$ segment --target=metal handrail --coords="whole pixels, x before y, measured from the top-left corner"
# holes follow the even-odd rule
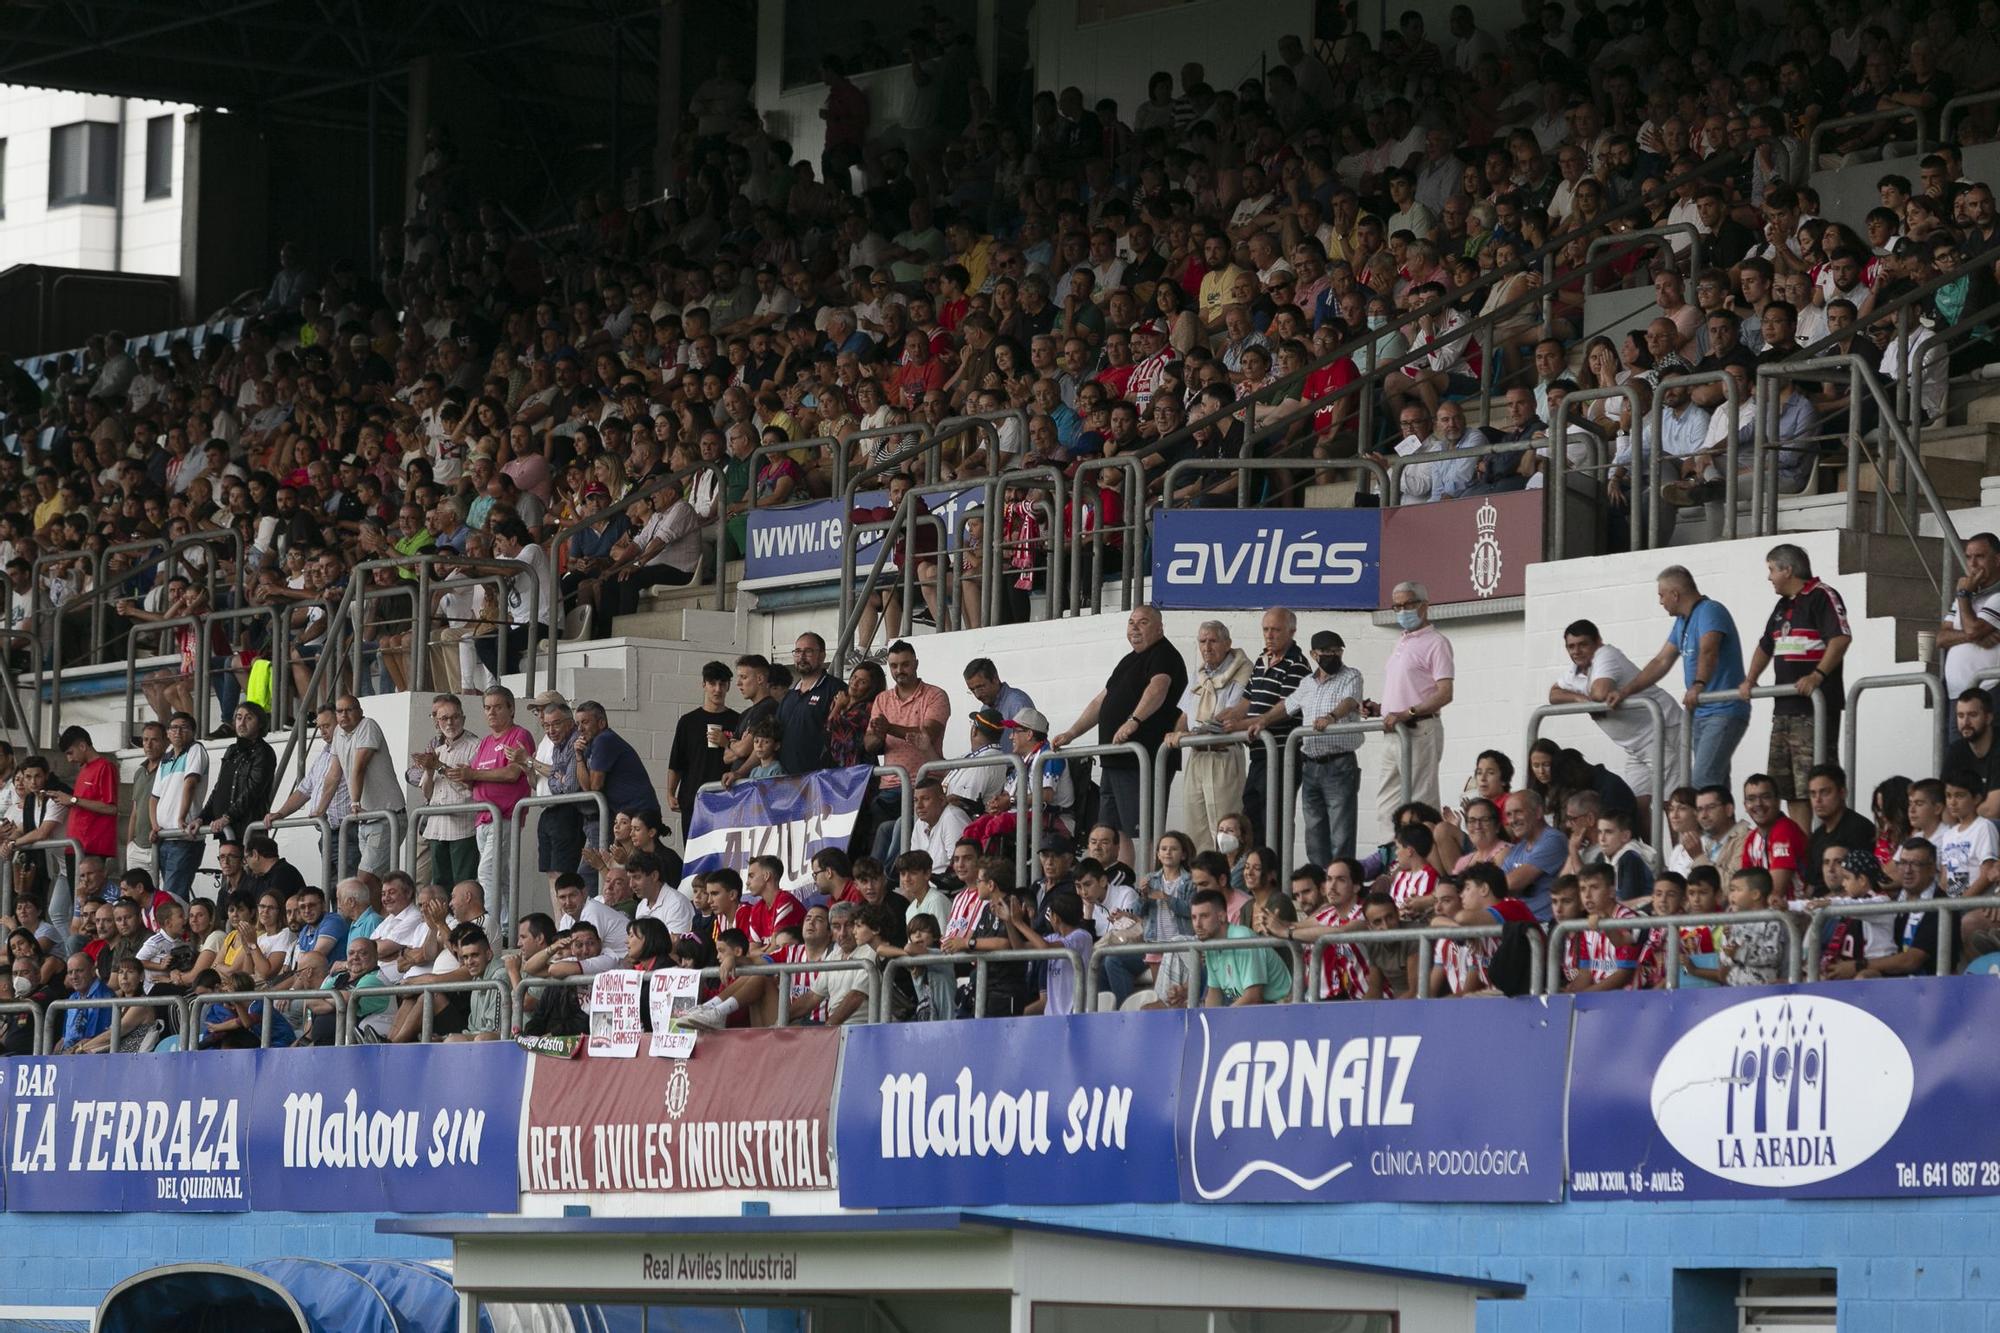
[[[592,987],[595,973],[559,977],[523,975],[513,989],[511,1014],[517,1025],[524,1024],[533,991],[568,989],[587,992]]]
[[[1649,237],[1662,239],[1684,234],[1691,239],[1691,253],[1690,272],[1696,274],[1702,272],[1703,234],[1694,224],[1683,222],[1661,224],[1593,238],[1587,245],[1583,268],[1583,293],[1586,297],[1595,293],[1592,280],[1598,267],[1595,261],[1598,251],[1604,247],[1634,242]]]
[[[273,603],[212,610],[205,616],[208,624],[225,623],[269,615],[272,622],[271,636],[266,655],[272,666],[272,701],[267,720],[286,716],[291,683],[289,670],[279,670],[277,651],[283,636],[283,625],[288,620],[287,609]],[[130,732],[130,701],[128,696],[127,736]],[[219,668],[211,661],[209,674],[212,678]],[[220,670],[233,670],[226,659]],[[212,694],[212,679],[206,687]],[[203,640],[205,644],[209,636],[204,633]]]
[[[1261,745],[1265,760],[1265,810],[1259,827],[1275,832],[1281,820],[1279,784],[1269,781],[1269,775],[1278,770],[1281,763],[1281,742],[1267,729],[1261,729],[1253,739],[1248,732],[1188,732],[1178,742],[1166,741],[1159,746],[1153,757],[1153,824],[1156,829],[1166,829],[1171,775],[1167,772],[1173,752],[1243,748],[1247,766],[1252,745]],[[1290,848],[1280,849],[1280,875],[1289,875]],[[1179,711],[1178,700],[1166,704]]]
[[[106,1008],[111,1009],[109,1054],[118,1054],[118,1043],[123,1034],[122,1009],[127,1006],[165,1010],[177,1016],[174,1025],[183,1050],[192,1050],[194,1045],[188,1038],[192,1025],[186,997],[181,995],[159,996],[145,994],[130,997],[67,998],[50,1001],[42,1018],[41,1049],[43,1053],[53,1052],[59,1044],[54,1036],[62,1015],[70,1011]]]
[[[1946,102],[1939,112],[1939,143],[1948,145],[1956,142],[1952,134],[1954,112],[1976,105],[2000,101],[2000,87],[1982,91],[1963,94]]]
[[[1819,938],[1820,929],[1827,920],[1935,913],[1947,917],[1976,910],[2000,910],[2000,894],[1989,893],[1970,897],[1899,898],[1880,902],[1831,904],[1815,909],[1810,915],[1807,930],[1815,941]],[[1956,930],[1944,928],[1946,923],[1940,920],[1935,976],[1951,976],[1956,969],[1953,960]],[[1816,948],[1809,951],[1805,966],[1805,981],[1818,981],[1821,967],[1820,950]]]
[[[1925,690],[1927,705],[1934,717],[1944,698],[1943,686],[1939,677],[1927,671],[1918,671],[1868,676],[1849,682],[1846,693],[1846,723],[1842,731],[1842,765],[1851,783],[1858,783],[1856,766],[1858,754],[1858,700],[1864,693],[1889,688],[1917,686]],[[1934,725],[1929,728],[1932,748],[1931,774],[1943,774],[1945,745],[1941,727]]]
[[[1018,755],[1004,751],[998,754],[928,761],[920,765],[912,776],[918,784],[933,773],[947,774],[967,769],[993,767],[1008,767],[1014,776],[1017,806],[1029,781],[1027,761]],[[1017,883],[1024,884],[1029,882],[1031,848],[1027,836],[1015,838],[1015,874]],[[914,825],[913,819],[902,825],[902,845],[908,850]]]
[[[1094,575],[1087,604],[1092,615],[1102,611],[1104,554],[1108,531],[1127,539],[1121,549],[1120,576],[1124,605],[1136,605],[1140,557],[1143,552],[1148,511],[1144,469],[1136,458],[1120,455],[1086,458],[1076,463],[1072,477],[1072,503],[1067,535],[1072,551],[1069,608],[1081,615],[1086,605],[1083,573],[1087,562],[1079,557],[1085,537],[1086,512],[1096,515],[1089,524],[1090,558],[1087,565]],[[1086,477],[1091,471],[1123,470],[1127,479],[1121,502],[1125,519],[1115,528],[1107,529],[1101,511],[1102,484],[1086,485]]]
[[[1289,863],[1297,834],[1297,804],[1303,743],[1307,736],[1359,736],[1382,735],[1384,730],[1381,719],[1357,719],[1353,721],[1337,722],[1317,731],[1308,724],[1293,729],[1284,739],[1283,776],[1284,801],[1280,814],[1280,855],[1288,863],[1284,870],[1288,876],[1292,867]],[[1396,727],[1393,733],[1399,748],[1400,805],[1415,800],[1414,741],[1411,726]]]
[[[1239,508],[1248,492],[1240,480],[1243,473],[1267,471],[1358,471],[1376,483],[1378,495],[1387,497],[1392,491],[1394,471],[1365,456],[1313,460],[1308,465],[1296,459],[1246,458],[1182,459],[1170,465],[1162,476],[1160,501],[1154,512],[1175,507],[1176,482],[1183,474],[1197,472],[1231,472],[1238,475]]]
[[[1915,127],[1916,156],[1923,157],[1925,149],[1925,131],[1924,114],[1920,108],[1901,106],[1835,117],[1820,121],[1814,126],[1807,145],[1807,166],[1809,171],[1818,170],[1820,140],[1827,130],[1893,121],[1911,120]]]
[[[1099,945],[1093,952],[1093,959],[1083,1012],[1095,1012],[1098,992],[1096,960],[1108,956],[1141,956],[1154,954],[1189,953],[1196,955],[1197,983],[1189,986],[1183,1008],[1190,1010],[1201,1008],[1204,988],[1198,982],[1205,969],[1200,955],[1211,952],[1227,952],[1261,948],[1288,954],[1292,985],[1285,998],[1265,1001],[1269,1003],[1298,1003],[1303,1001],[1305,951],[1297,943],[1280,938],[1257,935],[1206,940],[1184,938]],[[1162,992],[1159,997],[1164,1004],[1166,996]]]
[[[1033,488],[1036,482],[1046,482],[1052,496],[1049,519],[1040,542],[1050,551],[1046,583],[1050,620],[1062,616],[1061,596],[1067,585],[1065,570],[1069,545],[1056,537],[1065,507],[1065,480],[1059,468],[1035,464],[985,478],[987,493],[980,512],[984,514],[981,593],[985,625],[999,623],[1003,576],[1010,567],[1000,558],[1004,549],[1031,544],[1009,542],[1005,535],[1006,507],[1005,490],[1009,487]],[[905,607],[913,605],[915,559],[910,559],[903,570]],[[937,553],[940,566],[953,553],[942,539]]]
[[[1804,952],[1802,929],[1793,914],[1777,909],[1760,909],[1743,912],[1692,914],[1659,917],[1636,915],[1631,917],[1601,919],[1595,930],[1585,918],[1554,921],[1549,929],[1549,965],[1545,976],[1546,994],[1557,994],[1565,936],[1589,933],[1642,933],[1655,929],[1666,929],[1666,974],[1677,988],[1680,956],[1678,930],[1682,926],[1722,926],[1761,923],[1777,923],[1785,930],[1787,957],[1783,981],[1794,982],[1802,978]]]
[[[44,665],[42,648],[35,632],[0,627],[0,686],[10,707],[18,714],[30,746],[36,752],[42,751],[42,701]],[[25,645],[31,674],[30,687],[31,706],[21,707],[21,691],[6,648],[14,644]]]
[[[1739,483],[1737,453],[1741,422],[1741,400],[1735,380],[1725,369],[1682,374],[1662,378],[1655,384],[1652,405],[1647,421],[1647,431],[1634,451],[1635,458],[1644,464],[1649,507],[1645,535],[1647,550],[1661,546],[1660,472],[1668,457],[1664,449],[1665,393],[1676,386],[1691,389],[1702,384],[1721,383],[1726,398],[1719,409],[1707,409],[1711,422],[1716,411],[1727,411],[1730,422],[1724,449],[1723,483],[1722,540],[1734,541],[1738,534],[1737,502]],[[1634,540],[1638,540],[1639,525],[1633,524]],[[1650,460],[1644,456],[1647,446],[1654,452]]]
[[[866,1021],[878,1021],[875,1016],[883,989],[881,964],[875,959],[829,959],[786,962],[769,961],[759,964],[748,964],[731,969],[731,977],[764,976],[783,979],[795,975],[828,972],[859,971],[871,974],[876,983],[864,1009]],[[773,1026],[779,1028],[790,1027],[789,1009],[790,989],[789,984],[781,986]],[[717,966],[701,969],[701,978],[721,981],[721,972]]]
[[[1379,931],[1367,928],[1321,935],[1311,942],[1308,952],[1308,965],[1315,980],[1324,976],[1320,958],[1327,949],[1341,947],[1357,949],[1374,944],[1429,944],[1477,939],[1501,939],[1507,923],[1496,922],[1480,925],[1397,927]],[[1548,941],[1540,923],[1532,923],[1534,927],[1526,931],[1531,955],[1528,995],[1542,995],[1548,963]],[[1426,950],[1425,961],[1412,980],[1418,1000],[1430,998],[1431,950]],[[1306,998],[1313,1002],[1326,1002],[1332,998],[1319,994],[1320,987],[1315,983],[1306,988]]]
[[[985,516],[982,557],[983,587],[987,607],[997,612],[998,584],[995,569],[1000,541],[1002,478],[991,475],[963,482],[928,482],[912,487],[889,520],[863,523],[853,522],[854,498],[868,473],[862,473],[842,499],[845,539],[841,542],[839,634],[831,669],[836,676],[844,675],[859,654],[852,641],[869,597],[878,589],[899,543],[911,549],[918,523],[935,521],[923,499],[932,494],[956,494],[973,489],[983,493],[978,511]],[[868,574],[857,583],[856,553],[863,537],[879,533]],[[907,548],[903,554],[910,569],[897,568],[905,592],[913,591],[914,568],[921,553]],[[942,564],[949,552],[941,539],[933,556]]]
[[[319,887],[330,890],[338,881],[337,839],[338,831],[324,815],[297,815],[274,820],[254,821],[248,825],[244,833],[245,842],[261,832],[272,833],[285,828],[313,828],[319,835],[322,865],[322,876]]]
[[[196,736],[205,738],[210,732],[209,702],[211,693],[211,647],[204,616],[181,616],[145,622],[150,629],[164,630],[181,627],[188,628],[194,637],[195,660],[193,669],[188,676],[196,722]],[[127,634],[124,691],[125,695],[122,736],[134,736],[135,698],[139,695],[137,669],[138,633]]]
[[[106,604],[120,599],[112,593],[128,584],[137,572],[171,562],[185,550],[227,542],[233,549],[230,559],[236,574],[233,591],[240,600],[242,593],[243,544],[241,534],[232,528],[220,529],[195,529],[178,539],[168,539],[163,548],[160,538],[115,544],[96,553],[93,564],[93,587],[86,596],[91,603],[92,625],[91,643],[93,659],[101,655],[104,647],[104,615]],[[116,582],[106,582],[111,575],[109,564],[118,555],[150,552],[159,552],[150,560],[143,560],[117,573]],[[205,584],[214,602],[216,559],[204,563]]]
[[[29,1055],[42,1056],[52,1053],[43,1046],[44,1034],[44,1008],[41,1002],[30,999],[10,999],[0,1000],[0,1023],[5,1023],[10,1015],[27,1017],[30,1042]]]
[[[1605,702],[1545,704],[1532,709],[1527,725],[1523,753],[1531,753],[1538,738],[1542,721],[1549,718],[1584,715],[1601,717],[1629,709],[1646,712],[1650,725],[1649,757],[1653,778],[1651,843],[1657,848],[1665,845],[1667,793],[1677,784],[1668,780],[1666,736],[1669,729],[1666,712],[1657,700],[1642,693],[1629,696],[1615,708]],[[1685,772],[1685,768],[1676,768],[1676,776]],[[1677,707],[1675,717],[1681,716]]]
[[[319,988],[288,990],[266,989],[247,992],[216,992],[200,995],[186,995],[182,997],[191,1018],[206,1004],[231,1004],[260,1002],[258,1049],[270,1049],[274,1030],[275,1009],[277,1005],[325,999],[333,1004],[335,1013],[335,1046],[349,1045],[347,1029],[342,1019],[351,990],[324,987]],[[301,1026],[310,1029],[310,1016]]]
[[[333,993],[362,999],[386,998],[395,1000],[464,993],[494,992],[498,1001],[498,1037],[505,1038],[512,1034],[509,987],[503,979],[495,978],[471,978],[438,983],[410,982],[366,988],[365,992],[357,992],[350,988]],[[336,1044],[349,1045],[356,1044],[358,1002],[350,1005],[336,1015],[336,1031],[343,1034]],[[431,1044],[434,1039],[435,1012],[429,1003],[421,1003],[418,1044]]]
[[[358,695],[361,691],[362,671],[370,602],[396,597],[407,597],[412,605],[409,626],[409,691],[415,693],[429,688],[429,651],[418,651],[418,645],[430,646],[434,600],[458,588],[491,589],[489,605],[498,617],[503,614],[508,579],[521,575],[521,562],[466,557],[453,564],[454,576],[433,581],[428,564],[417,565],[415,581],[399,578],[388,587],[361,586],[353,610],[354,621],[347,646],[350,678]],[[474,639],[483,630],[489,630],[502,645],[508,626],[503,617],[487,622],[475,622]],[[503,656],[496,647],[496,662]]]
[[[72,887],[77,883],[79,864],[84,853],[77,839],[57,836],[30,842],[20,842],[15,845],[15,852],[64,850],[68,861],[68,879]],[[13,859],[9,858],[0,865],[0,915],[12,916],[14,911]]]
[[[594,807],[597,817],[597,849],[603,853],[609,844],[612,815],[607,797],[602,790],[541,795],[532,795],[519,799],[506,817],[510,873],[502,875],[505,883],[497,887],[502,902],[496,906],[503,934],[511,933],[515,925],[522,872],[521,849],[527,825],[527,812],[561,805],[588,804]],[[503,831],[496,828],[495,837],[503,836]]]
[[[1827,741],[1828,706],[1821,689],[1816,687],[1809,694],[1813,715],[1813,760],[1815,764],[1826,762],[1830,757]],[[1749,703],[1737,688],[1704,691],[1696,697],[1696,706],[1715,703]],[[1751,690],[1749,699],[1778,699],[1799,697],[1795,685],[1760,685]],[[1692,773],[1693,735],[1692,712],[1688,712],[1689,724],[1682,728],[1682,749],[1679,759],[1679,773]]]
[[[1636,385],[1628,384],[1583,388],[1568,392],[1552,412],[1549,433],[1549,470],[1546,482],[1550,509],[1547,520],[1552,551],[1547,558],[1558,561],[1568,558],[1567,521],[1569,494],[1567,484],[1570,415],[1579,404],[1618,397],[1626,399],[1630,410],[1626,423],[1628,431],[1635,431],[1644,416]],[[1591,427],[1585,426],[1580,436],[1591,455],[1591,460],[1578,471],[1589,474],[1606,469],[1605,452],[1608,442]]]
[[[496,825],[504,820],[497,803],[476,800],[464,802],[416,806],[406,806],[406,816],[409,822],[406,832],[406,864],[412,879],[416,878],[421,839],[421,828],[426,819],[472,814],[489,814]]]
[[[1140,827],[1135,846],[1145,848],[1143,855],[1150,856],[1159,831],[1153,826],[1154,799],[1151,784],[1153,774],[1151,760],[1137,741],[1119,743],[1058,747],[1051,743],[1047,752],[1072,763],[1085,758],[1130,757],[1136,765],[1139,781],[1138,795]],[[1039,848],[1046,817],[1042,807],[1042,782],[1030,782],[1030,832]]]
[[[1084,1014],[1088,988],[1085,967],[1077,950],[1063,945],[1052,945],[1049,949],[1017,948],[959,953],[933,953],[889,958],[884,966],[875,999],[875,1012],[870,1021],[880,1023],[890,1021],[888,1000],[889,984],[895,972],[946,967],[954,970],[969,965],[974,969],[973,1018],[985,1018],[990,966],[994,964],[1049,962],[1058,957],[1067,959],[1072,973],[1074,1013]]]

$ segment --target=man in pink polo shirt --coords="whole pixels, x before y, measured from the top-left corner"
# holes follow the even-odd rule
[[[1386,663],[1384,691],[1379,708],[1384,731],[1393,737],[1400,727],[1411,737],[1410,799],[1439,807],[1438,771],[1444,739],[1439,712],[1452,701],[1455,670],[1451,642],[1429,623],[1427,589],[1420,583],[1405,581],[1395,585],[1390,604],[1402,632]],[[1393,825],[1393,812],[1403,803],[1400,743],[1393,739],[1386,749],[1378,798],[1378,813],[1385,829]]]
[[[510,821],[515,805],[529,794],[530,784],[526,767],[509,751],[533,753],[535,742],[531,735],[515,722],[515,699],[510,689],[497,684],[486,689],[481,701],[489,734],[481,739],[471,764],[451,777],[471,787],[473,800],[492,802],[501,813],[498,823],[485,811],[479,815],[474,834],[479,855],[479,879],[496,905],[515,901],[509,889],[512,875]]]
[[[867,751],[882,755],[885,764],[898,765],[914,776],[920,765],[941,758],[941,740],[950,715],[950,702],[943,689],[920,681],[914,647],[900,639],[889,647],[886,663],[893,686],[876,696],[864,741]],[[886,865],[892,862],[899,849],[900,777],[887,771],[879,776],[874,812],[879,821],[873,848],[877,859]]]

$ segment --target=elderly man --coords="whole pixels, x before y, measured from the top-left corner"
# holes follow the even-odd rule
[[[1622,710],[1623,702],[1636,698],[1651,699],[1662,716],[1661,751],[1666,767],[1662,780],[1670,787],[1677,773],[1681,748],[1681,710],[1674,699],[1656,686],[1629,689],[1640,669],[1616,647],[1605,644],[1594,621],[1576,620],[1565,629],[1563,642],[1568,664],[1548,690],[1550,704],[1616,702],[1608,711],[1591,715],[1593,723],[1627,755],[1624,776],[1639,800],[1638,817],[1640,826],[1649,828],[1650,798],[1656,794],[1651,761],[1654,731],[1650,717],[1641,709]]]
[[[1434,502],[1461,496],[1475,483],[1478,473],[1479,456],[1409,464],[1402,470],[1398,483],[1403,502]],[[1488,439],[1482,430],[1467,428],[1463,411],[1458,402],[1447,400],[1440,403],[1435,413],[1433,431],[1412,454],[1421,455],[1445,454],[1485,445]]]
[[[1178,715],[1173,703],[1187,690],[1187,670],[1181,654],[1165,638],[1161,613],[1150,604],[1141,604],[1130,611],[1126,634],[1129,651],[1069,729],[1051,741],[1058,750],[1095,724],[1101,745],[1139,744],[1148,764]],[[1136,760],[1120,755],[1104,757],[1100,764],[1100,819],[1120,830],[1120,860],[1134,861],[1134,840],[1142,826],[1140,769]]]
[[[403,788],[387,751],[387,740],[379,724],[364,716],[357,696],[343,693],[336,701],[337,730],[333,738],[334,764],[310,807],[310,814],[323,817],[331,809],[337,794],[336,773],[344,778],[356,816],[373,811],[388,815],[387,819],[371,819],[356,826],[359,868],[379,876],[389,871],[394,847],[399,840],[405,801]]]
[[[433,700],[430,714],[437,733],[429,745],[413,754],[404,778],[422,793],[426,806],[466,804],[472,800],[471,787],[450,777],[450,771],[468,767],[476,756],[478,741],[466,732],[463,705],[456,694],[437,694]],[[478,857],[472,813],[430,816],[421,824],[430,858],[429,874],[434,878],[450,881],[478,875]]]
[[[942,779],[946,801],[973,818],[983,813],[990,798],[1004,788],[1011,766],[995,763],[966,764],[961,762]],[[969,749],[963,760],[987,760],[1011,752],[1002,748],[1006,719],[996,708],[984,707],[969,714]]]
[[[1167,745],[1178,746],[1185,737],[1227,733],[1229,716],[1241,705],[1253,672],[1249,658],[1232,644],[1228,627],[1218,620],[1203,621],[1197,631],[1198,665],[1179,704],[1179,716],[1174,730],[1166,736]],[[1243,746],[1233,745],[1191,748],[1183,757],[1185,825],[1200,851],[1215,850],[1215,831],[1223,817],[1242,811],[1246,769]]]
[[[1387,745],[1378,795],[1378,812],[1384,829],[1393,826],[1393,812],[1408,799],[1439,807],[1438,769],[1444,740],[1440,713],[1453,699],[1455,666],[1451,642],[1428,622],[1428,591],[1422,583],[1406,581],[1394,585],[1390,605],[1401,633],[1384,667],[1384,695],[1377,708],[1384,731],[1393,738],[1401,728],[1410,736],[1410,773],[1404,774],[1401,743]],[[1407,777],[1408,796],[1403,795]]]
[[[1544,803],[1539,793],[1525,789],[1507,795],[1502,814],[1510,842],[1501,864],[1510,893],[1524,900],[1538,921],[1551,920],[1553,888],[1569,857],[1569,844],[1562,832],[1547,823]]]
[[[1815,762],[1812,694],[1819,693],[1826,703],[1828,752],[1838,753],[1841,712],[1846,698],[1842,662],[1853,637],[1842,596],[1813,575],[1808,554],[1796,544],[1782,543],[1766,553],[1766,574],[1777,599],[1737,692],[1746,702],[1767,666],[1774,667],[1774,682],[1795,692],[1774,702],[1767,766],[1777,798],[1787,802],[1792,820],[1801,825],[1808,824],[1807,788],[1809,771]]]
[[[1263,717],[1293,695],[1312,668],[1296,642],[1297,616],[1288,608],[1274,607],[1265,610],[1260,623],[1263,651],[1256,660],[1241,701],[1226,721],[1231,730],[1247,730],[1251,719]],[[1269,773],[1261,744],[1253,744],[1250,749],[1242,796],[1242,813],[1254,845],[1269,842],[1277,831],[1263,829],[1268,783],[1276,778]],[[1287,714],[1259,729],[1269,731],[1282,747],[1288,735],[1298,724]]]

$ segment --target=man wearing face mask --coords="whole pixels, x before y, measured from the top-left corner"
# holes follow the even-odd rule
[[[1307,860],[1315,866],[1330,866],[1336,859],[1353,857],[1359,777],[1357,752],[1363,737],[1353,734],[1324,735],[1331,725],[1360,717],[1363,700],[1363,677],[1358,670],[1344,665],[1344,640],[1335,631],[1323,630],[1312,635],[1311,646],[1316,669],[1286,699],[1250,723],[1249,732],[1253,740],[1262,728],[1290,716],[1313,731],[1301,741],[1300,796],[1304,811]]]
[[[1438,807],[1438,770],[1443,741],[1440,711],[1453,700],[1455,666],[1451,642],[1428,622],[1428,592],[1422,583],[1403,581],[1392,589],[1392,609],[1402,632],[1385,665],[1385,693],[1379,704],[1363,704],[1370,716],[1379,715],[1385,732],[1394,737],[1399,728],[1408,730],[1411,741],[1409,794],[1404,796],[1401,743],[1391,743],[1387,748],[1378,795],[1378,811],[1384,828],[1393,826],[1393,813],[1408,799]]]
[[[1167,745],[1178,747],[1185,736],[1215,734],[1225,731],[1223,717],[1242,702],[1253,668],[1244,652],[1232,646],[1229,628],[1220,621],[1204,621],[1197,630],[1198,665],[1179,704],[1180,715],[1175,729],[1166,736]],[[1186,825],[1192,832],[1198,851],[1221,850],[1230,855],[1235,848],[1220,848],[1215,829],[1222,817],[1241,810],[1246,767],[1241,746],[1220,747],[1197,747],[1185,751],[1182,758]]]

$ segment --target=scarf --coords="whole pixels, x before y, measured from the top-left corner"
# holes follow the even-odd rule
[[[1204,723],[1211,721],[1217,711],[1217,702],[1220,696],[1232,688],[1247,682],[1252,670],[1251,662],[1241,649],[1233,648],[1213,673],[1200,674],[1191,686],[1198,700],[1195,722]]]

